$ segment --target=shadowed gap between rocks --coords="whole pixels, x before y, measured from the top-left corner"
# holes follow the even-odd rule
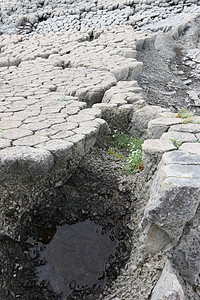
[[[104,291],[119,274],[121,269],[125,264],[130,254],[132,241],[131,236],[131,230],[127,227],[132,210],[132,195],[129,186],[125,191],[121,191],[119,187],[120,177],[119,166],[104,155],[100,157],[93,153],[82,161],[80,166],[65,185],[56,190],[54,194],[44,200],[39,207],[35,207],[23,215],[19,230],[21,239],[17,242],[7,237],[0,237],[1,251],[0,257],[1,273],[0,298],[9,300],[18,297],[22,299],[101,299]],[[75,249],[78,253],[78,259],[74,255],[66,256],[66,248],[69,253]],[[67,259],[71,272],[67,275],[65,271]],[[73,270],[73,259],[80,260],[78,269],[76,260],[74,264],[77,269]],[[88,263],[89,268],[81,271],[81,265]],[[81,272],[87,272],[90,277],[88,281]],[[62,276],[68,276],[64,282]],[[69,245],[65,239],[68,235]],[[78,244],[73,249],[73,243]],[[100,256],[99,263],[97,252]],[[82,253],[87,258],[81,257]],[[111,162],[111,168],[107,165]],[[98,243],[94,241],[98,237]],[[73,232],[70,237],[69,232]]]

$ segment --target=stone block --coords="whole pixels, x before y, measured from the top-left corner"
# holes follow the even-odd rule
[[[172,152],[167,152],[163,154],[162,159],[162,163],[166,165],[169,164],[189,165],[200,165],[200,155],[194,154],[188,153],[190,152],[178,151],[170,151]]]
[[[200,143],[185,143],[181,145],[179,149],[181,151],[188,152],[192,154],[195,154],[200,155]]]
[[[176,272],[173,268],[172,265],[168,259],[166,262],[160,278],[157,283],[152,292],[151,300],[177,300],[182,299],[180,300],[185,300],[187,299],[185,295],[183,287],[181,283],[181,282],[176,274]]]
[[[16,147],[12,147],[0,150],[0,163],[1,181],[8,180],[9,184],[9,176],[12,183],[11,177],[14,176],[15,172],[18,172],[22,174],[27,174],[35,177],[39,176],[44,175],[50,170],[53,165],[54,161],[53,157],[49,151],[42,149],[36,149],[29,147]]]
[[[138,75],[142,72],[143,67],[143,63],[142,62],[134,61],[136,62],[131,62],[128,64],[129,68],[129,73],[128,78],[129,80],[133,80],[137,79]]]
[[[46,150],[50,152],[54,156],[55,160],[60,161],[68,159],[72,156],[72,152],[71,149],[73,144],[65,140],[59,139],[61,140],[57,139],[55,140],[51,140],[40,144],[35,146],[37,148]]]
[[[46,136],[43,136],[39,134],[35,134],[35,135],[25,137],[15,140],[13,143],[14,146],[34,146],[47,141],[50,139]]]
[[[149,140],[145,140],[142,146],[143,152],[143,164],[145,172],[149,173],[149,178],[153,174],[157,167],[162,157],[163,153],[174,150],[176,150],[176,148],[173,143],[172,141],[168,141],[156,139],[152,140],[153,139],[147,139]]]
[[[132,118],[129,132],[134,136],[138,137],[142,137],[146,138],[147,134],[147,130],[149,121],[156,118],[156,117],[159,113],[163,111],[162,107],[154,106],[147,105],[142,108],[134,112]]]
[[[195,134],[200,133],[200,124],[188,123],[190,124],[181,124],[175,125],[170,127],[169,131],[187,132]]]
[[[162,118],[157,118],[153,120],[149,121],[148,126],[148,134],[149,138],[156,139],[160,138],[163,133],[167,131],[170,127],[171,126],[175,124],[179,124],[183,122],[179,118],[165,117],[160,117]]]
[[[167,233],[172,240],[177,243],[183,232],[186,223],[190,221],[194,216],[200,201],[200,187],[199,182],[200,174],[200,170],[197,157],[193,158],[196,164],[188,164],[190,159],[189,154],[184,156],[180,151],[175,151],[164,155],[159,167],[156,176],[154,177],[150,192],[150,199],[145,209],[145,217],[150,223],[155,224]],[[180,155],[179,159],[180,163],[177,162],[174,164],[170,162]],[[186,163],[181,164],[181,160]]]
[[[0,149],[2,149],[7,148],[11,146],[11,140],[2,138],[1,136],[0,138]]]
[[[193,142],[191,143],[197,142],[197,139],[195,135],[194,134],[182,132],[182,133],[174,131],[169,131],[171,132],[167,132],[163,133],[161,137],[159,138],[162,140],[177,140],[183,143],[188,142]]]
[[[14,140],[19,138],[23,138],[24,137],[33,135],[33,132],[31,130],[22,128],[14,128],[12,129],[5,129],[3,132],[3,137],[7,139]]]
[[[128,78],[129,72],[129,67],[127,66],[118,66],[120,67],[116,67],[110,70],[111,73],[113,73],[117,80],[118,81],[122,80],[126,80]]]

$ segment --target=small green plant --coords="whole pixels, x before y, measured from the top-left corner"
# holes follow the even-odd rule
[[[141,171],[143,169],[142,158],[142,145],[143,141],[141,140],[128,135],[121,132],[115,131],[113,135],[113,138],[111,142],[111,148],[109,148],[108,153],[113,155],[115,157],[122,159],[125,163],[124,170],[129,173],[134,174],[137,172]]]
[[[192,122],[193,120],[194,122],[194,118],[190,117],[186,118],[183,122],[183,124],[187,124]]]
[[[142,149],[138,149],[136,150],[131,152],[128,158],[127,162],[124,167],[124,170],[128,172],[128,173],[135,174],[135,173],[140,171],[143,170],[142,155]]]
[[[179,110],[178,111],[178,116],[176,117],[184,119],[183,123],[185,124],[190,123],[194,120],[194,116],[195,116],[194,112],[191,111],[185,107]]]
[[[4,130],[0,129],[0,138],[4,137],[3,136],[3,131]]]
[[[174,144],[177,148],[178,150],[179,148],[183,143],[184,142],[179,141],[179,140],[174,138],[175,139],[170,139]]]
[[[111,155],[112,155],[117,158],[120,159],[124,159],[124,155],[123,157],[122,153],[118,152],[116,152],[114,148],[109,148],[108,150],[108,154]]]

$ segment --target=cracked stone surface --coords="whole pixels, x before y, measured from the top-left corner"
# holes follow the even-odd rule
[[[17,220],[27,207],[34,203],[37,195],[38,202],[40,198],[37,194],[42,185],[46,189],[61,185],[72,173],[81,159],[96,143],[102,146],[109,131],[107,123],[101,119],[103,112],[101,105],[102,99],[106,97],[106,101],[117,106],[117,116],[121,116],[121,121],[127,125],[133,110],[144,106],[145,102],[142,97],[141,90],[135,80],[142,69],[142,63],[135,60],[138,42],[142,48],[146,39],[147,46],[150,39],[146,33],[133,31],[128,25],[119,27],[100,35],[98,39],[90,40],[90,35],[86,33],[75,32],[55,33],[35,36],[5,35],[0,35],[0,87],[1,91],[0,100],[0,127],[2,131],[0,142],[0,158],[3,172],[0,183],[3,188],[7,185],[7,193],[2,192],[2,197],[6,198],[13,193],[20,194],[19,198],[24,199],[21,189],[25,190],[29,201],[20,200],[22,204],[12,207],[13,225],[5,231],[14,236],[13,228],[17,226]],[[1,228],[5,228],[7,223],[6,213],[10,215],[10,206],[3,201],[5,207]],[[34,191],[24,178],[25,176],[34,182]],[[109,99],[110,95],[114,95],[115,99]],[[20,177],[16,184],[15,180],[16,176]]]
[[[171,126],[161,135],[160,139],[152,139],[145,141],[143,148],[144,154],[144,165],[153,161],[154,164],[159,163],[150,187],[150,197],[145,209],[143,223],[146,229],[146,250],[152,252],[154,242],[160,250],[163,249],[171,244],[171,249],[168,253],[170,260],[165,267],[161,276],[152,293],[152,299],[162,299],[160,298],[172,299],[171,297],[186,299],[199,299],[198,292],[199,294],[199,236],[198,232],[199,224],[197,220],[199,216],[200,192],[199,177],[200,179],[200,145],[198,141],[199,124],[196,124],[195,117],[190,124],[175,124],[171,121]],[[172,140],[177,150],[170,149],[166,152],[158,157],[158,149],[162,150],[160,143],[168,143]],[[162,118],[148,122],[157,126],[165,124]],[[170,263],[174,263],[177,271],[175,273]],[[176,141],[181,141],[182,144],[176,146]],[[189,285],[195,287],[192,293]],[[171,277],[177,275],[177,278],[172,279]],[[151,150],[151,158],[148,157]],[[183,277],[187,282],[183,282]],[[176,113],[173,118],[176,119]],[[173,285],[170,284],[173,280]]]
[[[150,186],[150,200],[145,210],[145,216],[141,226],[148,222],[147,231],[148,238],[146,248],[156,251],[173,241],[174,245],[180,240],[179,246],[170,258],[184,279],[195,288],[190,299],[199,299],[200,292],[199,281],[199,188],[200,118],[196,117],[190,124],[183,124],[184,121],[165,109],[146,106],[143,90],[137,83],[137,78],[142,71],[143,63],[138,61],[138,53],[143,50],[148,51],[153,41],[162,57],[162,33],[170,34],[174,44],[179,37],[185,37],[184,43],[189,45],[181,59],[184,68],[190,67],[191,78],[185,78],[184,72],[175,69],[174,73],[181,78],[185,92],[188,96],[184,103],[193,100],[193,107],[199,107],[199,92],[193,86],[193,80],[199,79],[199,56],[198,41],[194,48],[187,39],[190,34],[195,41],[197,31],[191,34],[190,26],[198,20],[200,12],[199,1],[191,0],[153,1],[149,0],[105,1],[58,1],[56,7],[53,0],[39,1],[9,1],[1,0],[1,5],[0,37],[0,128],[3,132],[0,141],[0,190],[1,232],[17,238],[17,228],[21,215],[43,199],[44,195],[53,194],[54,187],[58,187],[68,180],[85,154],[96,144],[103,146],[105,137],[110,133],[107,122],[111,129],[127,130],[131,120],[132,132],[136,131],[140,137],[142,127],[144,136],[149,138],[143,146],[145,172],[150,172],[146,178]],[[163,292],[165,297],[184,297],[185,285],[171,267],[166,265],[157,287],[152,293],[152,286],[158,279],[160,266],[164,263],[165,257],[148,258],[149,263],[135,261],[133,257],[124,273],[118,278],[111,293],[104,298],[107,300],[116,299],[159,299],[159,291]],[[169,79],[166,85],[167,91],[158,90],[165,101],[174,95],[176,101],[176,86]],[[145,247],[142,235],[136,237],[141,239],[137,251],[143,253]],[[174,277],[178,282],[178,293],[171,284]],[[178,149],[174,140],[178,140],[183,143]],[[157,36],[148,34],[147,32],[159,32]],[[166,50],[166,58],[174,53]],[[167,291],[162,288],[168,282]],[[155,81],[154,72],[150,80]],[[145,202],[142,198],[142,205],[144,210]],[[172,295],[167,294],[172,287]],[[135,31],[143,28],[147,31]],[[141,183],[137,189],[142,190]],[[152,183],[150,178],[155,175]]]

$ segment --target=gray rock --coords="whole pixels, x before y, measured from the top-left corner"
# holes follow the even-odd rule
[[[188,152],[192,154],[196,154],[200,155],[200,143],[185,143],[181,145],[179,149],[180,149],[180,151]]]
[[[119,106],[115,103],[103,103],[99,104],[96,104],[92,107],[101,109],[102,113],[102,118],[108,123],[109,127],[112,131],[117,130],[127,132],[128,130],[131,118],[134,108],[132,104],[126,104]]]
[[[181,299],[182,300],[186,300],[186,297],[181,282],[178,278],[178,277],[169,260],[166,261],[166,262],[160,278],[153,290],[152,293],[151,300],[177,300]]]
[[[190,226],[181,239],[181,240],[178,246],[175,250],[172,257],[174,262],[178,269],[180,273],[187,282],[193,286],[198,289],[200,288],[200,280],[199,282],[200,277],[199,273],[200,267],[200,232],[199,221],[200,213],[199,208]],[[194,299],[196,299],[195,296]]]
[[[163,111],[164,110],[160,107],[156,106],[147,106],[135,111],[132,117],[130,128],[129,132],[134,136],[141,138],[142,137],[143,138],[147,137],[147,130],[149,121],[156,118],[159,113]]]
[[[190,221],[194,216],[200,201],[199,188],[199,177],[200,179],[199,165],[195,164],[171,164],[171,159],[169,165],[167,162],[167,158],[178,156],[180,155],[180,162],[183,158],[181,151],[176,151],[177,153],[170,152],[161,162],[157,173],[153,181],[150,193],[150,199],[145,210],[145,218],[151,223],[155,224],[167,233],[173,241],[177,243],[182,233],[186,223]],[[185,155],[184,159],[190,162],[190,154]]]
[[[182,123],[182,120],[178,119],[180,118],[166,117],[160,117],[162,118],[157,118],[153,120],[151,120],[148,124],[148,136],[151,138],[156,139],[160,138],[163,133],[166,132],[169,128],[172,130],[171,128],[177,126],[183,126],[181,125],[177,125],[173,126],[171,125],[178,124]]]
[[[122,80],[126,80],[128,78],[129,74],[129,67],[127,66],[121,66],[119,67],[115,67],[115,68],[110,70],[112,74],[113,73],[114,74],[117,80],[118,81]]]
[[[33,135],[33,132],[31,130],[19,128],[14,128],[12,129],[5,129],[3,132],[3,134],[4,138],[9,139],[15,140],[16,139],[24,137]]]
[[[187,132],[195,134],[198,133],[200,133],[200,124],[188,123],[190,124],[181,124],[175,125],[170,127],[169,131]]]
[[[182,133],[174,131],[175,132],[172,131],[168,132],[163,133],[161,137],[160,136],[161,141],[162,139],[169,140],[176,140],[183,143],[188,142],[193,142],[193,143],[197,142],[197,139],[195,135],[190,133]],[[191,147],[191,144],[190,145]]]
[[[170,164],[188,165],[199,165],[200,163],[200,156],[196,154],[192,154],[188,152],[178,151],[171,151],[173,152],[168,152],[163,154],[162,159],[162,161],[165,165]]]
[[[73,144],[67,141],[56,139],[57,140],[53,140],[42,143],[38,145],[36,145],[36,148],[43,149],[48,151],[52,153],[52,154],[55,158],[57,160],[69,159],[71,157],[72,153],[71,154]]]
[[[146,140],[145,140],[142,146],[143,152],[143,159],[144,171],[147,172],[150,179],[157,168],[157,167],[162,157],[163,153],[174,150],[176,150],[176,148],[172,142],[173,141],[169,141],[154,139],[155,140],[150,139]]]
[[[2,138],[1,136],[0,138],[0,149],[2,149],[7,148],[11,146],[11,140]]]
[[[27,173],[32,176],[39,176],[44,175],[50,170],[53,165],[54,161],[53,157],[50,152],[46,151],[42,149],[36,149],[28,147],[12,147],[1,150],[0,151],[1,180],[8,180],[9,176],[13,177],[15,172],[22,172],[22,174]]]
[[[49,139],[47,136],[43,136],[38,134],[34,134],[36,135],[29,136],[15,140],[13,143],[14,146],[34,146],[41,143],[48,141]]]
[[[129,68],[129,74],[128,78],[129,80],[133,80],[137,79],[138,75],[142,72],[143,64],[144,63],[140,62],[136,61],[137,62],[131,62],[128,64]]]

